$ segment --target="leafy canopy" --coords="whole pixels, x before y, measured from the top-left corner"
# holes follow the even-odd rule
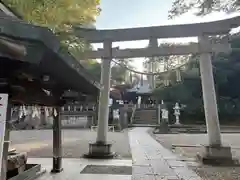
[[[77,54],[87,47],[85,43],[82,42],[82,40],[75,36],[73,30],[73,25],[88,24],[93,24],[97,15],[99,15],[100,11],[99,5],[101,0],[3,0],[4,3],[14,11],[18,13],[25,20],[30,23],[41,26],[47,27],[53,31],[57,35],[64,46],[68,48],[72,54],[77,56]]]
[[[169,12],[169,18],[173,18],[173,17],[181,15],[193,9],[197,16],[203,15],[210,14],[208,13],[223,11],[228,13],[240,11],[240,1],[238,0],[174,0],[171,10]]]

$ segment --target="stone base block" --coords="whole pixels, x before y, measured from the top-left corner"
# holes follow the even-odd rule
[[[161,122],[160,126],[159,124],[158,133],[161,134],[166,134],[170,132],[170,130],[169,126],[167,122]]]
[[[233,159],[231,151],[231,147],[225,147],[221,146],[217,147],[208,146],[204,146],[204,150],[202,154],[198,154],[197,157],[203,164],[219,166],[239,166],[239,162],[237,159]]]
[[[114,158],[116,154],[112,152],[111,153],[111,148],[112,144],[108,143],[98,142],[94,143],[90,143],[89,146],[89,153],[84,155],[85,158],[100,159],[110,159]]]
[[[53,157],[53,170],[52,168],[51,173],[59,173],[63,171],[62,164],[62,158],[60,157]]]

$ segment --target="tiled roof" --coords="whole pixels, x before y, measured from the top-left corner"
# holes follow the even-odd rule
[[[149,85],[148,80],[143,80],[143,84],[141,86],[141,83],[132,88],[133,89],[128,90],[128,92],[135,92],[141,94],[151,93],[152,91],[152,90]]]

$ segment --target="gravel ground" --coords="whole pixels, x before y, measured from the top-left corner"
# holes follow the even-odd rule
[[[9,147],[14,148],[18,151],[23,152],[27,152],[29,157],[40,157],[45,158],[52,157],[52,130],[28,130],[26,131],[12,131],[10,135],[11,145]],[[92,132],[88,130],[63,130],[62,138],[63,140],[63,158],[80,158],[83,154],[88,152],[88,146],[89,142],[94,142],[96,139],[96,132]],[[113,143],[112,150],[118,154],[120,159],[131,159],[131,152],[129,144],[127,132],[108,132],[108,140]]]
[[[185,145],[189,145],[193,146],[196,145],[207,144],[208,140],[206,134],[155,134],[155,139],[159,142],[165,147],[182,156],[187,159],[191,159],[191,161],[195,158],[197,153],[203,151],[201,150],[203,149],[198,146],[194,147],[178,147],[174,149],[172,149],[172,144]],[[198,174],[205,180],[239,180],[240,178],[240,167],[217,167],[202,165],[199,164],[199,166],[192,166],[193,170]],[[233,133],[235,134],[222,134],[222,136],[223,144],[232,147],[232,152],[234,157],[240,159],[240,134],[239,134]]]

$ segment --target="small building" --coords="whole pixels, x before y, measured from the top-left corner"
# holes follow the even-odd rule
[[[11,111],[12,106],[25,105],[36,105],[54,107],[53,116],[53,167],[52,172],[56,173],[61,171],[62,158],[61,153],[62,149],[61,130],[61,124],[60,113],[61,107],[69,101],[76,97],[68,97],[66,92],[76,92],[80,96],[90,96],[97,100],[100,88],[100,85],[96,79],[92,76],[88,72],[69,52],[62,50],[60,43],[54,34],[49,29],[33,25],[23,21],[17,17],[0,2],[0,93],[8,94],[7,115],[6,120],[0,123],[1,129],[6,129],[0,132],[0,137],[2,137],[0,144],[1,151],[0,151],[2,159],[1,160],[3,167],[0,175],[2,179],[6,179],[7,174],[8,160],[9,134],[10,129]],[[8,174],[8,179],[12,176]],[[16,166],[20,166],[17,162]],[[40,173],[36,171],[36,175]]]
[[[132,88],[126,91],[128,92],[126,98],[126,99],[128,102],[132,102],[134,104],[140,103],[141,104],[151,104],[153,103],[152,96],[152,89],[150,88],[149,81],[147,80],[141,80],[143,81]],[[141,102],[139,102],[139,99],[141,99]]]

